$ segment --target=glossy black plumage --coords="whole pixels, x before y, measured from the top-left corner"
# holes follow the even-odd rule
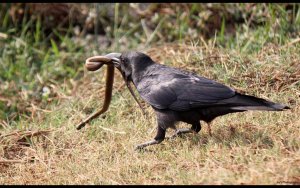
[[[209,123],[216,117],[230,113],[239,112],[250,110],[259,110],[280,111],[284,109],[289,109],[289,107],[252,96],[244,95],[238,93],[233,89],[217,82],[188,72],[156,63],[148,55],[138,52],[128,52],[122,54],[120,58],[120,65],[119,69],[127,82],[132,81],[141,97],[152,106],[156,113],[158,125],[158,131],[154,140],[145,143],[138,146],[138,149],[143,148],[149,145],[160,143],[165,137],[165,132],[167,128],[175,128],[175,122],[182,121],[192,125],[191,129],[178,130],[175,135],[188,132],[199,132],[201,128],[200,119]]]

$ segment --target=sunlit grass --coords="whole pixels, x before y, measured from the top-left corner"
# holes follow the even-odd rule
[[[105,28],[107,32],[106,37],[114,39],[111,46],[104,48],[93,40],[83,39],[79,43],[73,35],[72,25],[62,33],[54,28],[50,34],[45,35],[40,18],[24,19],[19,29],[9,23],[9,13],[0,12],[1,33],[7,34],[8,38],[0,38],[0,90],[0,116],[1,120],[0,147],[0,184],[7,184],[283,184],[300,183],[300,144],[299,140],[300,126],[299,116],[300,76],[299,68],[300,56],[299,42],[295,42],[299,33],[300,9],[285,10],[275,4],[257,4],[251,19],[247,15],[247,11],[243,12],[246,21],[237,25],[234,33],[228,31],[230,24],[226,15],[220,20],[220,28],[207,39],[201,35],[213,9],[203,9],[200,4],[193,4],[189,8],[167,8],[154,15],[150,21],[148,17],[136,21],[127,10],[136,6],[118,4],[113,8],[112,23]],[[91,122],[80,131],[76,130],[76,124],[101,107],[103,103],[105,69],[94,72],[87,72],[83,67],[84,59],[90,56],[115,51],[134,50],[142,50],[159,63],[187,70],[218,81],[232,87],[241,92],[289,105],[293,109],[282,112],[248,112],[231,114],[216,118],[212,125],[212,138],[208,135],[206,123],[202,123],[202,129],[198,135],[191,134],[178,138],[164,141],[158,145],[150,146],[147,151],[139,152],[133,151],[136,145],[154,138],[156,131],[156,117],[151,107],[139,98],[148,114],[144,116],[124,84],[120,74],[116,73],[112,100],[109,109],[105,114]],[[225,9],[237,8],[237,12],[246,9],[249,4],[229,4]],[[183,15],[175,13],[181,10],[186,10]],[[185,123],[180,123],[177,127],[187,127]],[[216,4],[214,8],[219,9],[224,5]],[[24,137],[25,133],[30,135],[31,131],[35,136]],[[168,130],[167,136],[173,134],[172,130]],[[158,8],[157,4],[153,4],[152,9]],[[201,10],[201,16],[196,10]]]
[[[212,125],[213,137],[208,136],[207,125],[203,122],[201,132],[196,135],[186,135],[182,138],[166,140],[160,145],[150,146],[148,150],[143,152],[134,152],[134,147],[138,144],[151,139],[155,136],[156,119],[153,110],[145,104],[147,114],[145,118],[129,92],[122,84],[123,82],[119,74],[117,76],[111,105],[104,118],[97,118],[80,131],[75,130],[75,125],[93,111],[101,106],[103,93],[104,81],[101,75],[105,71],[87,73],[73,97],[62,101],[59,106],[51,105],[49,113],[45,113],[45,118],[36,119],[32,122],[19,122],[30,126],[19,126],[20,129],[41,130],[52,129],[51,133],[45,139],[33,140],[30,151],[22,155],[15,154],[10,156],[26,161],[32,156],[34,162],[16,163],[5,168],[1,181],[5,183],[56,184],[282,184],[279,182],[298,182],[299,173],[299,134],[300,123],[298,119],[299,113],[299,98],[296,97],[300,87],[293,87],[282,90],[276,90],[276,84],[280,84],[280,80],[265,91],[258,85],[271,80],[263,80],[259,77],[253,77],[244,85],[238,85],[247,78],[239,75],[246,74],[251,75],[257,71],[255,62],[260,53],[252,57],[245,71],[241,66],[237,66],[235,75],[230,74],[231,67],[242,62],[231,61],[231,58],[224,60],[228,70],[223,66],[214,66],[214,64],[221,64],[220,60],[213,61],[203,70],[203,64],[191,65],[186,66],[203,75],[211,75],[222,83],[223,77],[217,77],[218,71],[237,79],[233,83],[229,81],[233,86],[237,85],[248,93],[254,93],[271,100],[291,105],[292,110],[281,112],[248,112],[229,115],[217,118]],[[263,72],[267,70],[272,75],[280,68],[283,75],[298,68],[288,64],[275,64],[267,59],[279,54],[267,54],[259,60],[263,63],[259,70]],[[180,49],[180,45],[170,46],[160,51],[160,55],[168,56],[171,51]],[[293,52],[294,58],[290,61],[298,61],[300,57],[296,54],[297,48],[293,47],[283,50]],[[236,52],[214,49],[219,51],[219,55],[228,55]],[[180,64],[174,56],[170,60],[175,66]],[[189,53],[185,51],[178,51],[178,55],[183,56]],[[7,129],[3,133],[9,133],[14,129]],[[1,151],[5,153],[9,151],[9,147]],[[171,135],[173,130],[168,130],[167,135]],[[294,100],[293,104],[288,104],[290,100]],[[188,126],[182,123],[178,127]],[[270,72],[270,67],[274,67],[273,72]],[[194,50],[202,50],[195,46]],[[255,87],[247,87],[252,83]]]

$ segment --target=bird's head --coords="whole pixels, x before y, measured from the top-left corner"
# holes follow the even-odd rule
[[[110,53],[106,55],[102,56],[94,56],[87,59],[85,64],[86,68],[90,71],[95,71],[101,68],[104,64],[111,65],[112,65],[120,71],[125,81],[131,81],[131,76],[133,71],[140,71],[146,67],[150,64],[153,63],[152,59],[147,55],[143,53],[134,51],[129,51],[131,52],[117,53]]]

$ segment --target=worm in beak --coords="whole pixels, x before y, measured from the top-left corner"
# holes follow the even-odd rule
[[[115,67],[119,69],[121,72],[120,65],[121,61],[120,59],[121,53],[111,53],[104,56],[94,56],[87,59],[85,63],[85,67],[90,71],[95,71],[99,69],[105,64],[107,65],[106,85],[104,103],[102,109],[98,110],[76,126],[78,130],[85,126],[85,124],[107,111],[108,108],[111,100],[114,78],[114,69]],[[145,115],[145,112],[142,107],[141,105],[138,101],[131,87],[129,82],[125,79],[123,73],[122,75],[123,77],[129,90],[143,112]]]
[[[120,65],[120,58],[121,54],[119,53],[111,53],[104,56],[94,56],[87,59],[85,63],[85,67],[90,71],[95,71],[99,69],[105,64],[109,65],[107,66],[114,65],[115,67],[119,67]]]
[[[99,69],[105,64],[107,65],[106,85],[104,103],[102,109],[99,110],[91,115],[83,121],[77,125],[77,130],[78,130],[85,126],[86,123],[102,114],[103,113],[108,109],[111,99],[112,95],[112,91],[114,79],[114,66],[119,67],[121,54],[119,53],[111,53],[104,56],[94,56],[87,59],[85,63],[85,67],[90,71],[95,71]]]

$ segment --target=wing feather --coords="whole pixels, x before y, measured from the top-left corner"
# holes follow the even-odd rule
[[[160,109],[168,109],[180,111],[191,110],[189,109],[195,108],[204,107],[213,105],[218,104],[219,101],[233,97],[235,94],[234,90],[226,86],[215,81],[173,68],[162,66],[157,69],[156,67],[156,72],[152,71],[148,71],[152,74],[146,74],[140,82],[137,88],[142,98],[152,105],[154,107]]]

